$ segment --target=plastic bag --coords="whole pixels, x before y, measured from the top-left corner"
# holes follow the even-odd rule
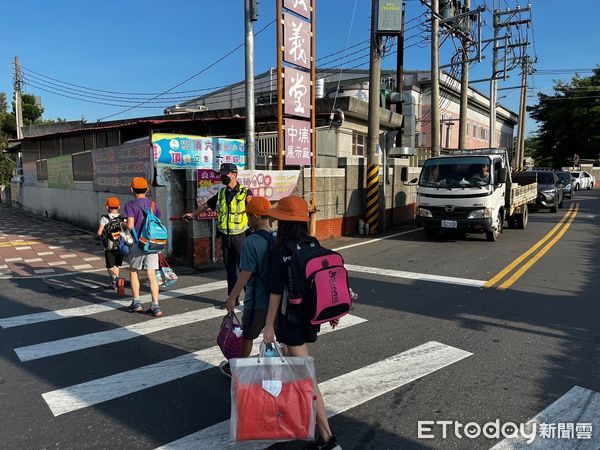
[[[159,253],[159,270],[156,271],[156,275],[158,283],[160,287],[167,287],[175,284],[178,279],[176,274],[167,262],[163,255]]]
[[[239,321],[234,313],[228,313],[224,318],[221,325],[220,331],[217,338],[217,342],[224,355],[228,360],[232,358],[237,358],[241,357],[243,348],[243,335],[242,328]]]
[[[249,441],[270,441],[277,442],[293,440],[314,440],[316,419],[316,387],[314,361],[312,357],[281,357],[264,357],[265,348],[263,343],[259,357],[232,359],[230,365],[232,374],[231,393],[231,411],[230,432],[231,440],[236,442]]]

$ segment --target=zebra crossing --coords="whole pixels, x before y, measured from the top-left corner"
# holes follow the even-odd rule
[[[12,348],[19,361],[24,367],[37,361],[49,361],[60,354],[75,371],[85,351],[91,351],[114,343],[146,337],[150,346],[153,336],[162,331],[175,330],[186,325],[203,324],[215,329],[215,336],[224,311],[200,303],[194,310],[168,315],[159,319],[148,317],[141,321],[139,315],[128,315],[122,310],[130,301],[96,297],[97,303],[0,318],[0,329],[24,329],[41,324],[63,327],[75,321],[102,313],[107,317],[118,314],[135,317],[136,322],[97,332],[85,333],[62,339],[46,340]],[[188,377],[216,369],[223,357],[217,345],[193,349],[178,356],[112,373],[109,367],[103,375],[54,389],[44,389],[39,395],[50,416],[49,421],[58,420],[63,416],[74,417],[113,401],[126,399],[134,405],[137,397],[147,390],[170,386],[174,383],[186,383]],[[390,350],[384,358],[321,380],[319,386],[324,397],[328,416],[334,417],[386,395],[403,386],[476,356],[466,348],[462,349],[430,339],[404,351]],[[199,424],[196,431],[183,433],[171,442],[160,442],[157,450],[244,448],[249,449],[265,448],[255,443],[234,446],[229,441],[229,421],[218,418],[212,422]],[[324,337],[324,346],[335,341],[336,335],[345,340],[360,339],[358,330],[370,323],[359,304],[353,313],[343,318],[338,327],[323,326],[320,335]],[[552,410],[555,417],[560,411],[571,408],[573,417],[582,410],[585,415],[600,415],[600,394],[592,393],[587,397],[578,390]],[[227,288],[224,281],[209,282],[167,291],[161,294],[166,305],[176,299],[193,297],[202,294],[217,294]],[[497,444],[497,448],[520,448],[520,443],[506,440]],[[212,405],[203,402],[199,397],[197,407],[210,409]],[[89,290],[95,290],[94,281],[82,280]],[[563,441],[546,448],[562,448]],[[252,351],[258,352],[258,340]],[[126,359],[127,354],[114,355]]]

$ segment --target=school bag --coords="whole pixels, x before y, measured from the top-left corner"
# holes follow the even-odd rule
[[[101,217],[109,221],[104,227],[102,240],[104,245],[105,249],[109,251],[116,251],[119,247],[119,242],[121,238],[121,229],[124,218],[120,216],[112,217],[107,214]]]
[[[284,246],[292,256],[287,266],[287,285],[285,291],[285,311],[281,309],[291,323],[317,325],[337,319],[347,314],[352,308],[352,295],[350,291],[347,272],[344,266],[344,260],[340,254],[332,250],[322,247],[316,239],[311,239],[298,243],[285,242]]]
[[[157,253],[165,250],[168,236],[168,233],[166,228],[159,218],[154,215],[155,207],[155,202],[152,202],[149,208],[142,210],[145,216],[143,225],[139,236],[138,237],[134,227],[134,236],[136,239],[141,250],[146,253]],[[136,204],[140,209],[142,208]]]

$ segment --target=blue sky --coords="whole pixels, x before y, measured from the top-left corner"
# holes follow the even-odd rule
[[[13,56],[19,55],[23,68],[55,79],[99,90],[133,93],[160,93],[200,71],[243,42],[243,0],[173,0],[166,2],[155,0],[98,1],[34,0],[26,3],[25,11],[22,2],[7,2],[3,7],[3,43],[0,47],[0,90],[12,96]],[[590,68],[600,62],[600,28],[597,23],[600,12],[600,0],[580,0],[575,4],[561,0],[532,0],[535,40],[539,70]],[[370,0],[356,0],[356,8],[352,22],[355,0],[317,0],[317,51],[318,65],[337,66],[345,61],[332,61],[343,56],[350,31],[349,46],[367,40],[369,31]],[[29,71],[30,81],[39,86],[26,86],[26,92],[42,96],[46,118],[61,117],[73,120],[83,117],[90,121],[120,112],[126,108],[85,102],[44,92],[39,88],[57,88],[32,78],[40,76]],[[180,87],[176,91],[204,89],[242,80],[244,74],[242,48],[230,57]],[[275,66],[275,28],[272,23],[256,39],[256,74]],[[428,69],[430,58],[429,45],[406,48],[405,69]],[[555,79],[570,79],[572,73],[560,74],[537,74],[530,78],[531,90],[529,103],[535,102],[535,93],[542,89],[548,91]],[[270,24],[275,17],[275,1],[260,0],[260,17],[255,26],[256,31]],[[492,68],[488,59],[471,67],[472,79],[488,77]],[[407,22],[420,16],[426,8],[417,0],[407,0]],[[518,107],[518,90],[501,91],[503,104],[516,111]],[[348,68],[364,62],[363,69],[368,67],[368,50],[346,57]],[[137,109],[112,117],[117,119],[161,113],[161,109]],[[472,0],[472,5],[488,4],[517,5],[517,0]],[[421,41],[417,28],[407,30],[407,46]],[[448,40],[442,51],[441,64],[448,63],[453,46]],[[513,71],[509,80],[500,83],[500,87],[518,85],[519,71]],[[130,105],[123,101],[107,98],[87,98],[92,101]],[[394,68],[396,56],[391,54],[384,62],[383,68]],[[64,95],[74,94],[77,87],[62,85]],[[487,92],[489,85],[482,83],[474,87]],[[338,51],[342,53],[326,60],[322,57]],[[491,37],[491,26],[484,28],[486,37]],[[362,48],[364,44],[347,51],[347,55]],[[528,121],[528,131],[535,129],[535,123]],[[194,93],[175,94],[185,98]],[[406,28],[414,26],[418,22],[414,19]],[[121,94],[96,93],[101,96]],[[122,97],[140,98],[129,94]]]

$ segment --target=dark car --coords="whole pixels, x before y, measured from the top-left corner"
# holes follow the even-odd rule
[[[551,213],[556,213],[559,207],[563,207],[563,185],[554,171],[546,170],[535,170],[537,177],[537,181],[538,195],[535,203],[536,207],[549,208]]]
[[[559,179],[562,183],[564,196],[572,199],[574,195],[575,189],[574,179],[571,173],[566,171],[557,171],[556,173]]]

